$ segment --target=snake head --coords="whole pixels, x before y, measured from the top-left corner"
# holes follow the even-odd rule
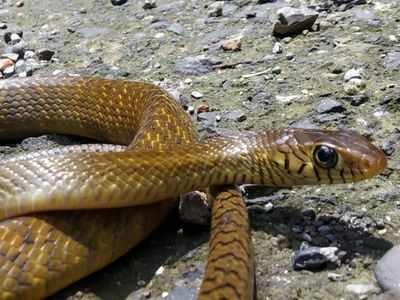
[[[363,180],[376,175],[383,171],[386,166],[386,159],[384,153],[370,142],[367,138],[353,131],[345,130],[333,130],[301,129],[292,128],[288,129],[278,130],[268,134],[264,138],[269,140],[269,142],[272,146],[269,152],[270,168],[269,176],[273,178],[275,185],[283,186],[313,184],[324,183],[345,183]]]

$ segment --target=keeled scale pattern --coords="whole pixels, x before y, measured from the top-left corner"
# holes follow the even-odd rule
[[[196,135],[186,115],[170,97],[160,89],[150,84],[87,78],[46,78],[24,80],[2,81],[0,88],[0,138],[21,137],[51,132],[75,134],[106,141],[127,144],[136,136],[131,148],[140,150],[146,148],[163,149],[174,145],[195,142]],[[119,257],[149,234],[164,218],[171,206],[171,202],[166,201],[158,204],[130,208],[89,211],[74,211],[45,213],[13,218],[0,223],[0,299],[40,299],[100,268]],[[146,115],[151,108],[152,114]]]

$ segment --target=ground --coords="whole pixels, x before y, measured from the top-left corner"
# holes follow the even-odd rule
[[[26,49],[55,51],[52,58],[31,68],[34,76],[64,73],[153,81],[170,90],[189,111],[201,135],[290,126],[354,129],[368,136],[388,154],[389,166],[383,174],[362,183],[331,186],[296,188],[274,192],[285,200],[274,202],[273,209],[268,211],[261,204],[250,209],[253,241],[255,246],[258,299],[371,299],[380,292],[373,271],[377,261],[391,246],[399,243],[400,207],[399,181],[400,157],[400,111],[399,107],[400,33],[400,5],[396,0],[368,1],[274,1],[236,0],[224,2],[221,16],[212,16],[216,1],[207,0],[177,1],[157,0],[154,8],[143,8],[145,2],[129,0],[122,6],[113,6],[109,0],[86,1],[80,0],[43,0],[18,3],[1,2],[0,17],[7,26],[3,33],[22,30]],[[200,284],[207,253],[208,229],[183,225],[174,214],[160,230],[115,263],[56,294],[51,299],[193,299]],[[329,266],[316,272],[293,270],[291,260],[293,254],[308,237],[315,246],[336,246],[345,253],[340,266]],[[312,29],[290,37],[276,38],[271,35],[277,9],[284,6],[308,6],[319,9],[317,23]],[[26,142],[3,145],[0,152],[10,154],[28,149]],[[344,77],[351,68],[358,71],[359,86],[353,89]],[[363,295],[349,291],[347,287],[354,283],[372,287]],[[43,138],[30,144],[53,146],[52,138]],[[221,46],[228,39],[237,47],[236,51],[223,50]],[[316,212],[316,219],[306,221],[306,209]],[[282,53],[271,52],[277,41],[281,43]],[[353,7],[339,3],[356,3]],[[4,50],[10,46],[2,41]]]

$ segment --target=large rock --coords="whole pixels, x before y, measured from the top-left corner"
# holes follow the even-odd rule
[[[305,8],[301,8],[283,7],[277,11],[278,17],[278,21],[274,24],[273,33],[275,35],[286,35],[300,33],[304,30],[310,29],[318,17],[318,13],[313,10]]]
[[[391,290],[395,290],[400,288],[400,246],[398,245],[392,248],[379,260],[375,269],[375,276],[379,284],[384,291]]]

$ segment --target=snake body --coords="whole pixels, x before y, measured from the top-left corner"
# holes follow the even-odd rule
[[[0,228],[0,299],[40,299],[95,271],[119,257],[151,232],[163,219],[170,209],[172,201],[167,200],[189,191],[205,187],[249,183],[283,186],[328,183],[342,183],[363,180],[380,172],[386,165],[385,155],[365,138],[353,132],[297,129],[266,130],[258,133],[229,138],[217,138],[198,144],[196,133],[186,114],[170,96],[160,88],[149,83],[75,77],[58,78],[24,79],[2,81],[0,85],[0,139],[19,138],[47,133],[74,134],[107,142],[128,145],[127,151],[112,152],[60,153],[56,155],[4,161],[0,168]],[[220,283],[209,280],[207,287],[210,299],[220,299]],[[215,269],[211,263],[205,279],[220,276],[224,268]],[[211,244],[216,240],[216,245],[229,244],[229,238],[233,233],[227,235],[228,241],[218,243],[219,234],[211,234]],[[209,261],[217,262],[227,257],[217,250],[214,259],[210,256]],[[335,154],[334,164],[324,164],[329,151]],[[221,206],[212,210],[216,221],[221,220]],[[233,214],[228,217],[239,225],[241,219]],[[239,233],[241,240],[248,239],[246,229]],[[233,209],[244,211],[232,201]],[[207,294],[203,288],[200,298]],[[246,283],[244,289],[251,290]],[[241,277],[232,280],[242,281]]]

